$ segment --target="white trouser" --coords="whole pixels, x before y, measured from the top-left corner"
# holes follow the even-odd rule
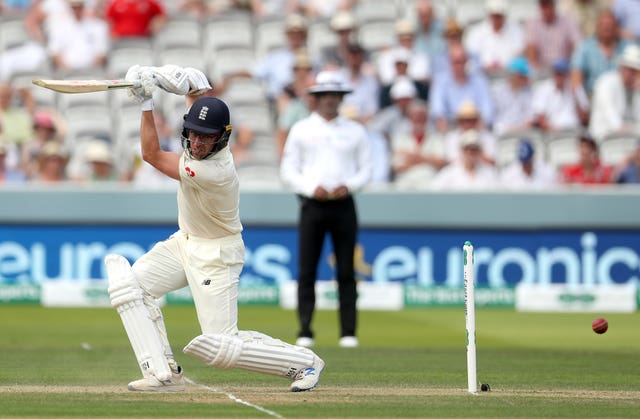
[[[233,335],[237,333],[237,306],[239,277],[243,266],[245,253],[244,243],[240,234],[217,239],[204,239],[188,235],[182,231],[178,231],[166,240],[158,243],[135,262],[132,268],[141,289],[152,296],[158,298],[170,292],[189,285],[193,297],[198,318],[203,334],[221,333]]]

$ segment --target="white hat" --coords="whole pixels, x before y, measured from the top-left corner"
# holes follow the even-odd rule
[[[467,130],[461,133],[460,138],[460,147],[465,148],[470,147],[481,148],[480,137],[478,131],[471,129],[473,130]]]
[[[396,21],[395,26],[395,31],[397,35],[414,35],[416,32],[416,27],[415,23],[411,20],[407,19],[401,19]]]
[[[337,14],[331,19],[330,24],[330,28],[335,31],[347,30],[354,29],[356,24],[353,14],[346,10],[342,10],[337,12]]]
[[[316,77],[315,84],[308,89],[308,92],[312,94],[325,93],[339,93],[346,94],[353,91],[341,73],[336,71],[320,71]]]
[[[85,157],[88,162],[100,162],[104,163],[113,164],[113,156],[108,146],[104,141],[100,140],[94,140],[86,147]]]
[[[409,63],[411,61],[412,53],[408,48],[402,47],[397,47],[392,50],[392,55],[394,62],[394,63],[401,62]]]
[[[307,19],[303,15],[297,14],[291,14],[286,17],[285,24],[286,31],[306,31],[308,27]]]
[[[486,5],[486,9],[489,14],[495,14],[506,15],[508,10],[508,3],[504,0],[487,0]]]
[[[624,48],[623,52],[618,58],[618,65],[632,68],[636,70],[640,70],[640,47],[634,44],[630,44]]]
[[[399,77],[393,84],[390,90],[390,95],[393,100],[405,98],[415,98],[417,95],[417,90],[412,80],[407,77]]]

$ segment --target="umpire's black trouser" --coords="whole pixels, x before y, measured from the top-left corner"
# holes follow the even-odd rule
[[[298,313],[300,325],[299,336],[313,337],[311,325],[315,304],[315,284],[319,262],[326,233],[330,233],[336,262],[336,275],[338,284],[341,336],[355,336],[356,328],[356,286],[354,268],[354,250],[358,228],[356,208],[353,198],[350,196],[342,200],[320,201],[302,197],[299,223],[298,264]]]

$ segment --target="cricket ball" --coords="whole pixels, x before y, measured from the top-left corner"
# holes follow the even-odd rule
[[[602,318],[596,318],[592,323],[592,328],[594,332],[598,334],[602,334],[606,332],[608,329],[608,323],[606,319]]]
[[[481,390],[482,392],[486,392],[491,390],[490,385],[487,383],[482,383],[481,386]]]

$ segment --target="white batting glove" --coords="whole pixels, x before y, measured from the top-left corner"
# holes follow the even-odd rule
[[[138,86],[127,89],[129,97],[137,103],[142,103],[151,99],[155,85],[152,72],[149,67],[135,65],[130,67],[125,76],[125,80],[138,83]]]
[[[153,67],[153,74],[156,84],[165,91],[179,95],[186,95],[190,89],[187,73],[184,68],[174,65],[165,65],[161,67]]]
[[[212,87],[209,81],[203,72],[197,69],[189,67],[187,67],[184,69],[187,74],[187,78],[190,89],[188,93],[189,95],[193,95],[195,96],[203,94],[212,89]]]

